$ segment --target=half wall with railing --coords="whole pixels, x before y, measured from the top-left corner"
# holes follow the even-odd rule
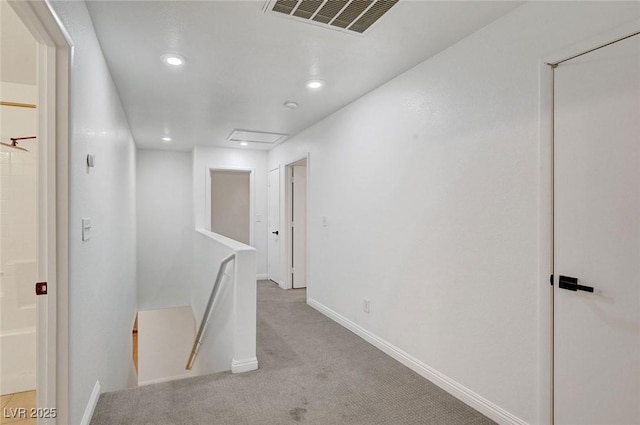
[[[190,358],[185,360],[192,368],[194,375],[199,375],[229,370],[235,373],[250,371],[258,368],[256,353],[256,252],[254,248],[223,236],[203,229],[197,229],[194,241],[194,277],[191,290],[191,303],[198,330]],[[197,357],[193,349],[197,349]]]
[[[143,385],[230,370],[235,373],[245,372],[257,369],[256,342],[256,251],[253,247],[203,229],[196,229],[193,238],[192,273],[184,284],[190,295],[190,305],[139,311],[137,335],[138,351],[138,384]]]

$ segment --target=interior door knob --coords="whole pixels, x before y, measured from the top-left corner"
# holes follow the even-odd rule
[[[276,230],[276,231],[271,232],[272,234],[279,235],[279,231]]]

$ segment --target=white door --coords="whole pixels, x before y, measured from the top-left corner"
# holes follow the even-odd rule
[[[635,36],[559,65],[555,70],[554,214],[554,416],[556,425],[625,424],[640,424],[640,36]]]
[[[268,275],[269,279],[279,284],[281,283],[280,270],[281,270],[280,263],[280,173],[279,168],[269,171],[268,184]]]
[[[306,220],[307,210],[307,169],[306,165],[292,165],[292,198],[291,225],[292,245],[291,249],[292,255],[291,261],[292,283],[292,288],[303,288],[307,286],[306,277],[306,271],[307,255],[306,251],[307,241]]]
[[[291,168],[291,271],[291,286],[294,288],[305,288],[307,285],[307,167],[305,161],[304,165],[293,165]]]

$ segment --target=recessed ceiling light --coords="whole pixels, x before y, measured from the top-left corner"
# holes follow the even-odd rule
[[[238,143],[240,144],[238,145],[243,146],[248,146],[248,142],[244,141],[242,141]]]
[[[162,137],[162,141],[166,142],[170,142],[172,140],[171,137],[170,137],[164,136],[166,137]]]
[[[316,80],[311,80],[306,83],[307,87],[311,89],[318,89],[324,86],[325,84],[325,82],[324,81],[315,79]]]
[[[184,57],[181,56],[176,54],[166,54],[162,56],[162,60],[167,64],[173,66],[180,66],[184,65],[185,61]]]
[[[288,109],[295,109],[298,107],[298,103],[293,101],[286,101],[284,104],[284,106]]]

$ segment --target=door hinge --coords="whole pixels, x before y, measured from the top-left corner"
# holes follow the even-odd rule
[[[37,282],[35,285],[36,296],[37,295],[47,295],[47,282]]]
[[[552,273],[550,276],[550,285],[553,286],[553,280],[554,276]]]

